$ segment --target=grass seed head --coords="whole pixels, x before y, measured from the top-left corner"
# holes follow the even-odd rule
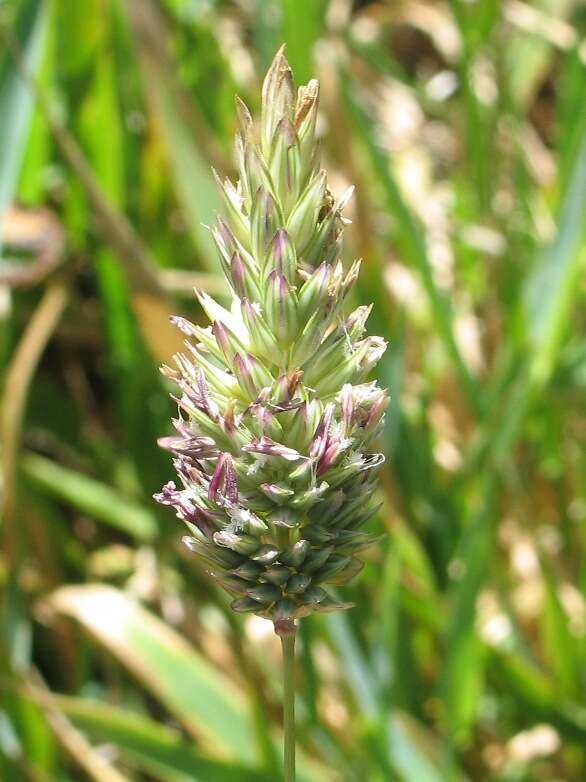
[[[235,149],[240,178],[237,184],[216,177],[226,205],[225,215],[212,230],[233,302],[228,310],[203,293],[197,295],[212,325],[204,330],[178,318],[174,320],[187,337],[186,352],[175,357],[176,367],[165,371],[179,386],[177,436],[162,438],[161,445],[172,453],[181,486],[169,482],[155,499],[173,507],[192,533],[183,540],[233,598],[234,611],[257,613],[284,628],[300,616],[348,607],[330,596],[327,586],[344,584],[360,571],[362,563],[357,555],[375,539],[359,529],[373,515],[374,474],[384,459],[369,449],[382,427],[388,394],[366,378],[385,350],[383,339],[363,336],[369,308],[363,306],[346,316],[343,306],[358,277],[359,263],[344,273],[340,257],[344,207],[352,190],[336,202],[328,189],[326,172],[321,169],[315,133],[320,85],[314,79],[294,93],[292,72],[281,48],[264,80],[260,128],[243,102],[235,100],[239,126]]]

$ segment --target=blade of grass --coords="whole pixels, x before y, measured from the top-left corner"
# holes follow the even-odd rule
[[[469,168],[466,178],[474,183],[472,187],[466,188],[467,197],[477,204],[477,210],[482,217],[489,210],[491,191],[493,180],[491,163],[493,159],[491,148],[495,135],[494,114],[490,107],[482,104],[477,93],[474,75],[474,69],[477,64],[476,57],[478,45],[484,44],[484,39],[495,22],[498,5],[494,0],[488,0],[483,5],[484,15],[480,9],[475,9],[473,15],[463,0],[450,0],[449,4],[460,32],[461,44],[461,53],[458,64],[459,79],[462,91],[465,116],[463,131],[466,139],[466,162]]]
[[[167,479],[168,461],[159,448],[153,452],[152,444],[167,425],[162,402],[163,393],[152,355],[157,356],[153,338],[144,345],[150,331],[148,323],[154,323],[159,331],[160,321],[168,322],[166,314],[146,310],[143,315],[138,300],[133,301],[132,292],[113,253],[107,249],[99,249],[96,259],[97,278],[103,309],[108,351],[110,378],[116,393],[118,424],[137,470],[138,477],[148,497]],[[79,111],[81,135],[93,163],[95,174],[103,190],[116,208],[122,210],[126,207],[126,161],[130,155],[128,136],[124,130],[113,50],[112,15],[103,15],[97,6],[93,9],[96,17],[104,16],[99,23],[97,18],[94,25],[101,31],[96,50],[93,80]],[[103,125],[109,127],[109,144],[103,144]],[[173,345],[167,341],[165,360],[171,355]],[[153,415],[153,410],[160,411],[159,415]]]
[[[444,779],[432,759],[422,749],[416,736],[422,737],[424,730],[413,720],[407,725],[397,711],[392,718],[390,724],[386,723],[388,711],[383,705],[377,687],[376,678],[355,638],[347,616],[343,611],[324,617],[324,623],[329,635],[337,649],[338,655],[351,687],[374,743],[372,752],[378,756],[383,746],[384,754],[378,759],[384,769],[389,770],[389,765],[407,782],[421,777],[416,775],[424,770],[429,775],[420,778],[434,781]]]
[[[372,675],[364,655],[357,642],[347,616],[345,612],[341,611],[324,616],[323,622],[343,664],[344,670],[357,703],[360,708],[364,718],[375,721],[378,717],[379,705],[379,698]]]
[[[487,459],[498,469],[504,464],[522,431],[522,426],[533,401],[548,382],[557,364],[570,319],[572,308],[580,291],[579,278],[586,261],[585,247],[586,223],[583,218],[583,205],[586,199],[586,137],[584,137],[566,190],[561,199],[555,236],[549,246],[540,249],[536,263],[524,285],[518,316],[526,324],[526,355],[518,356],[513,366],[513,374],[494,396],[491,406],[496,418],[480,429],[470,445],[470,452],[464,455],[465,475],[472,475],[480,469]],[[510,345],[504,345],[503,351],[509,351]]]
[[[392,703],[393,685],[400,674],[396,667],[397,655],[397,636],[399,625],[401,564],[400,551],[392,543],[388,549],[385,559],[380,592],[380,606],[379,610],[381,618],[372,652],[373,666],[377,672],[383,707],[388,709]]]
[[[66,752],[85,773],[88,777],[96,782],[130,782],[129,778],[116,769],[111,763],[92,747],[81,732],[75,728],[68,718],[58,709],[48,706],[47,711],[47,719],[58,740]]]
[[[211,173],[209,160],[216,162],[221,155],[220,166],[223,171],[230,168],[223,160],[220,152],[216,150],[210,156],[209,143],[204,155],[194,140],[206,135],[202,117],[194,119],[195,107],[188,103],[174,74],[176,70],[170,63],[166,50],[165,37],[166,23],[150,0],[146,0],[138,6],[132,2],[127,2],[126,7],[135,35],[138,53],[144,72],[144,84],[148,85],[147,96],[152,102],[165,143],[178,196],[192,236],[206,266],[213,272],[221,269],[210,231],[205,227],[214,224],[217,213],[222,211],[221,200]]]
[[[559,163],[559,182],[561,192],[566,192],[568,182],[574,169],[586,131],[586,65],[581,57],[579,49],[574,49],[565,56],[561,72],[556,126],[557,148]]]
[[[86,194],[106,239],[118,256],[134,288],[144,294],[161,295],[162,287],[156,273],[156,265],[148,250],[125,216],[116,210],[101,188],[87,159],[74,138],[53,110],[43,91],[39,86],[24,57],[19,43],[9,34],[3,33],[0,37],[6,44],[24,80],[33,91],[39,108],[52,134],[60,153],[75,173]]]
[[[240,693],[233,684],[173,630],[122,592],[106,586],[89,585],[76,587],[63,587],[48,598],[49,606],[56,611],[73,617],[132,672],[140,679],[149,692],[163,702],[172,714],[196,737],[204,737],[222,755],[254,763],[254,738],[250,723],[246,718]]]
[[[3,236],[6,213],[13,201],[17,188],[28,136],[32,120],[33,98],[26,81],[5,52],[0,67],[0,261],[3,253]],[[23,58],[31,72],[35,72],[40,61],[46,36],[47,20],[47,4],[36,0],[28,0],[20,4],[19,12],[14,28],[14,35],[21,43]],[[9,340],[11,333],[10,324],[6,324],[9,308],[5,305],[0,310],[0,367],[4,365],[9,347]],[[0,42],[5,34],[3,27],[7,24],[6,7],[0,7]],[[0,285],[0,292],[5,290]]]
[[[546,652],[553,675],[560,693],[564,697],[574,698],[579,697],[580,689],[579,683],[580,677],[580,671],[577,653],[577,640],[572,635],[569,628],[569,618],[566,614],[560,600],[558,592],[559,577],[554,571],[543,553],[540,558],[543,576],[545,593],[542,612],[540,619],[540,626],[543,637],[543,647]]]
[[[50,729],[41,709],[21,692],[17,683],[20,679],[20,670],[27,666],[11,663],[0,644],[0,749],[7,749],[11,744],[13,756],[31,765],[42,775],[53,776],[58,764],[58,753],[53,733]],[[0,779],[4,779],[0,772]]]
[[[555,53],[552,41],[535,31],[533,35],[515,30],[504,53],[507,70],[508,89],[515,103],[521,109],[526,109],[540,85]],[[574,0],[538,0],[533,4],[517,2],[504,5],[504,13],[509,23],[517,27],[522,19],[528,22],[528,18],[541,19],[547,26],[547,13],[555,24],[567,18],[574,8]]]
[[[561,699],[556,682],[548,678],[537,665],[518,654],[504,651],[497,651],[491,657],[491,668],[497,680],[501,681],[509,694],[514,697],[519,706],[527,716],[528,724],[544,721],[556,727],[567,741],[575,742],[577,746],[583,747],[586,740],[586,710],[582,704],[578,704]]]
[[[193,782],[268,782],[270,778],[260,772],[241,765],[226,763],[210,759],[197,750],[175,730],[155,722],[149,718],[96,701],[66,696],[51,696],[49,701],[74,723],[95,739],[112,744],[131,765],[145,772],[170,781]]]
[[[326,3],[322,0],[281,0],[281,6],[283,18],[282,38],[287,45],[287,56],[298,83],[305,83],[313,76],[313,47],[321,35],[323,29]]]
[[[0,251],[1,249],[2,224],[6,210],[11,205],[17,185],[30,127],[34,102],[33,95],[27,82],[12,61],[5,57],[0,73]],[[48,4],[37,0],[29,0],[22,3],[15,27],[14,36],[19,40],[23,59],[31,73],[35,72],[41,59],[47,30]],[[2,21],[0,16],[0,30]]]
[[[42,456],[30,453],[22,457],[21,468],[26,478],[50,495],[71,505],[76,509],[141,541],[147,542],[153,539],[158,529],[156,518],[152,512],[123,496],[113,489],[90,477],[65,467]]]
[[[428,733],[423,730],[422,726],[403,712],[395,711],[389,718],[387,726],[387,732],[389,747],[389,755],[393,765],[403,782],[448,782],[448,778],[452,782],[462,778],[458,775],[450,776],[441,769],[438,756],[440,752]]]
[[[466,743],[475,719],[483,684],[484,650],[475,628],[476,602],[487,575],[494,539],[495,528],[492,503],[494,499],[496,484],[489,476],[484,482],[479,499],[479,509],[464,533],[453,565],[462,569],[463,575],[449,590],[448,597],[450,606],[445,638],[445,657],[439,687],[444,706],[444,716],[450,742],[456,745]]]
[[[532,386],[540,387],[546,383],[551,375],[567,328],[572,305],[580,288],[579,279],[585,262],[584,245],[586,234],[586,222],[584,218],[584,204],[586,200],[586,137],[584,137],[569,180],[567,191],[561,203],[556,236],[552,243],[540,256],[535,267],[527,281],[523,303],[529,337],[529,348],[533,357],[529,368],[529,378]]]

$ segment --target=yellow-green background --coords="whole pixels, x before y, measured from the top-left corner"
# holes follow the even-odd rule
[[[201,320],[191,289],[194,284],[220,297],[225,293],[207,230],[219,207],[210,167],[233,174],[234,93],[258,109],[261,76],[283,40],[298,80],[320,77],[322,154],[335,194],[356,183],[345,255],[365,258],[357,299],[375,303],[369,329],[390,342],[377,376],[393,397],[382,445],[388,457],[379,489],[383,507],[371,528],[388,534],[371,552],[360,580],[343,590],[355,610],[303,621],[298,649],[298,726],[301,782],[575,781],[586,779],[586,331],[584,274],[586,219],[586,7],[578,0],[480,0],[361,2],[330,0],[5,0],[0,3],[0,333],[2,508],[0,571],[0,778],[8,782],[47,782],[147,780],[217,782],[279,779],[281,707],[279,647],[267,623],[230,615],[226,599],[180,546],[181,525],[150,497],[173,474],[155,439],[167,433],[173,408],[157,367],[180,343],[167,318],[173,311]]]

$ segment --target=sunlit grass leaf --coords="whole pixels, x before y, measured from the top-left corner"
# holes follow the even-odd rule
[[[229,679],[213,668],[211,664],[172,629],[122,592],[105,586],[89,585],[64,587],[51,595],[48,604],[57,611],[74,617],[135,675],[139,678],[150,693],[161,700],[173,715],[192,733],[203,740],[222,755],[250,762],[255,761],[255,741],[241,694]]]

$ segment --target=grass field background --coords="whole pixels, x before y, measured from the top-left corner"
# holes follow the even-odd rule
[[[150,498],[173,475],[169,459],[155,445],[169,430],[173,406],[157,366],[179,348],[180,337],[168,322],[171,312],[202,320],[193,285],[220,297],[226,293],[208,230],[220,206],[210,166],[233,175],[234,93],[258,110],[261,77],[283,41],[298,82],[320,78],[322,155],[335,195],[355,183],[345,255],[365,259],[357,303],[374,302],[369,329],[390,342],[377,376],[393,397],[382,446],[388,456],[380,487],[381,511],[369,525],[387,536],[370,552],[362,577],[342,594],[358,606],[349,612],[303,620],[298,655],[299,782],[575,782],[586,778],[586,216],[586,7],[577,0],[518,0],[351,2],[347,0],[15,0],[0,2],[0,405],[2,517],[0,567],[0,778],[8,782],[140,781],[259,782],[279,779],[281,715],[280,645],[264,620],[231,615],[227,601],[180,543],[182,527]]]

